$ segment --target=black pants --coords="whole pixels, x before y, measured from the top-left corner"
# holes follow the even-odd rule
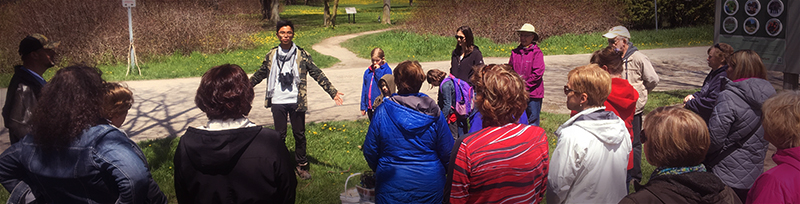
[[[628,174],[630,178],[634,179],[636,182],[640,182],[642,178],[641,165],[642,149],[642,145],[640,137],[640,133],[642,128],[642,113],[635,114],[632,122],[633,136],[632,144],[633,160],[633,165],[632,169],[628,170]]]
[[[285,141],[287,130],[287,115],[290,120],[292,126],[293,136],[295,140],[295,157],[298,164],[306,164],[307,162],[306,142],[307,142],[305,135],[305,112],[296,112],[297,104],[272,104],[271,110],[276,131],[278,131],[280,136]]]
[[[366,112],[368,116],[370,122],[371,122],[374,116],[374,110],[372,109],[367,109]]]

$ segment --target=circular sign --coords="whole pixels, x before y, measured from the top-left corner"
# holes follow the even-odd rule
[[[729,33],[729,34],[734,32],[738,27],[738,21],[736,18],[732,17],[727,17],[723,22],[723,28],[725,32]]]
[[[767,8],[767,12],[770,16],[774,17],[778,17],[779,16],[783,13],[784,9],[784,4],[782,1],[778,0],[773,0],[769,2]]]
[[[734,0],[727,0],[724,5],[724,10],[726,14],[730,15],[734,15],[738,10],[739,6],[738,1]]]
[[[773,19],[768,20],[765,27],[766,32],[771,36],[775,36],[779,35],[782,30],[782,24],[779,19],[775,18],[771,18]]]
[[[761,7],[760,2],[757,0],[748,0],[745,4],[745,13],[746,13],[750,16],[755,16],[760,11]]]
[[[759,24],[758,20],[754,17],[750,17],[744,20],[743,26],[745,33],[752,35],[756,33],[756,32],[759,28]]]

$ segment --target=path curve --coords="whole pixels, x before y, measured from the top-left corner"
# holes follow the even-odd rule
[[[135,81],[124,81],[133,91],[135,102],[128,114],[127,121],[120,127],[135,141],[149,140],[182,135],[188,127],[203,126],[207,121],[206,115],[195,106],[194,98],[200,79],[199,77],[187,78]],[[370,63],[369,59],[359,58],[347,49],[340,47],[339,43],[351,38],[385,31],[391,29],[384,29],[329,38],[311,47],[321,53],[331,55],[342,60],[331,68],[324,69],[325,74],[339,91],[346,94],[344,98],[345,102],[342,106],[335,106],[333,100],[309,78],[308,95],[309,109],[307,113],[307,122],[317,122],[339,120],[353,120],[366,118],[360,115],[359,104],[363,72]],[[705,59],[707,47],[689,47],[647,50],[642,50],[643,53],[649,56],[661,78],[661,82],[655,90],[691,89],[699,87],[708,71]],[[545,56],[546,70],[544,75],[545,93],[543,111],[558,113],[567,113],[564,103],[565,97],[561,88],[566,82],[566,73],[573,68],[588,63],[590,54],[579,54],[577,55],[557,55]],[[261,125],[273,125],[270,109],[263,108],[266,83],[262,82],[255,89],[256,96],[249,117],[255,123]],[[436,68],[447,72],[449,68],[449,61],[421,62],[425,71]],[[8,130],[0,124],[0,150],[5,150],[8,146]],[[484,60],[487,64],[496,63],[506,63],[508,58],[489,57]],[[425,84],[421,91],[435,98],[437,90]],[[4,104],[7,89],[0,90],[0,104]],[[398,62],[390,62],[390,67],[395,67]]]

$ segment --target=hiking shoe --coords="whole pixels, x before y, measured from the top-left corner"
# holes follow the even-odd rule
[[[311,179],[311,175],[309,171],[307,169],[307,165],[305,166],[296,166],[295,172],[297,176],[301,178],[302,179],[306,180]]]

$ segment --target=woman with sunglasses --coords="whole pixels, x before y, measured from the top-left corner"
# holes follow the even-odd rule
[[[568,83],[564,87],[564,91],[567,96],[567,108],[578,112],[555,131],[558,141],[550,161],[548,177],[547,194],[547,203],[557,204],[562,203],[617,203],[627,194],[626,175],[626,169],[628,162],[628,156],[632,148],[630,136],[624,122],[614,113],[606,110],[603,105],[612,89],[612,81],[610,75],[595,64],[574,68],[568,75]]]
[[[721,87],[727,75],[729,57],[735,50],[729,45],[725,43],[718,43],[709,48],[707,52],[708,55],[707,60],[708,65],[711,69],[704,81],[701,90],[689,95],[684,98],[684,107],[696,113],[702,117],[707,124],[714,106],[716,103],[719,92],[722,91]]]
[[[658,107],[648,114],[644,123],[642,133],[640,134],[647,162],[657,167],[651,176],[650,181],[644,186],[635,185],[636,192],[625,197],[620,203],[740,203],[738,198],[731,188],[726,186],[717,176],[707,170],[701,163],[709,148],[710,140],[708,129],[701,117],[689,110],[676,106]]]
[[[455,37],[457,41],[457,44],[451,56],[451,64],[450,73],[454,75],[457,78],[465,81],[470,84],[474,84],[470,80],[474,72],[472,68],[476,65],[484,64],[482,55],[478,47],[474,43],[473,33],[470,27],[466,26],[462,26],[457,29]]]

